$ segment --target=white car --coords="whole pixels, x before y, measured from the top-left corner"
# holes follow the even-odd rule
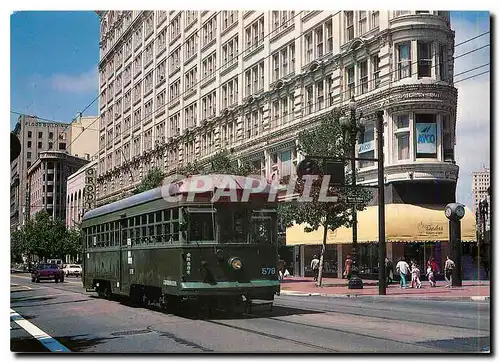
[[[63,270],[66,276],[72,275],[76,276],[80,276],[82,273],[82,269],[81,265],[73,264],[66,264],[65,266],[64,264]]]

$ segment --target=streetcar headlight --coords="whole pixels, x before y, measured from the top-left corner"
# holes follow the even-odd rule
[[[238,258],[233,258],[230,260],[230,264],[231,266],[234,270],[238,270],[242,268],[242,263],[240,259]]]

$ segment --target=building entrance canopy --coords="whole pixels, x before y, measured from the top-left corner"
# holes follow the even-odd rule
[[[420,206],[405,204],[389,204],[385,206],[386,226],[386,242],[432,242],[439,241],[443,242],[449,240],[449,222],[444,213],[445,206]],[[358,243],[378,242],[378,206],[372,206],[358,213]],[[323,228],[321,227],[316,231],[308,233],[304,232],[304,225],[295,225],[287,229],[286,236],[286,246],[301,245],[316,245],[322,243],[323,235]],[[466,213],[461,222],[461,231],[462,241],[476,241],[474,214],[466,207]],[[352,244],[352,229],[342,227],[333,232],[327,231],[327,244]]]

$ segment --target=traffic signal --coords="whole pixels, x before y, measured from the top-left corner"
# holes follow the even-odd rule
[[[296,171],[297,171],[297,175],[301,180],[304,175],[319,175],[320,171],[320,170],[319,166],[316,160],[306,157],[305,159],[298,163]]]

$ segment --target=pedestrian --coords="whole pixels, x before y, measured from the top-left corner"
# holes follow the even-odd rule
[[[417,288],[421,288],[422,286],[420,279],[420,270],[415,262],[412,264],[411,273],[411,279],[412,277],[411,284],[412,288],[414,288],[416,284],[416,289]]]
[[[344,268],[344,278],[349,279],[350,279],[351,275],[352,265],[352,260],[350,255],[347,255],[346,258]]]
[[[385,260],[385,265],[386,279],[387,285],[392,284],[393,280],[393,265],[391,261],[386,257]]]
[[[444,287],[451,287],[452,283],[452,274],[455,267],[455,264],[453,260],[452,261],[448,255],[447,258],[445,262],[445,268],[444,266],[445,274],[445,279],[447,283],[448,284]]]
[[[312,260],[311,263],[311,269],[313,270],[314,276],[314,281],[318,281],[319,267],[320,262],[317,255],[314,255]]]
[[[426,275],[430,284],[431,287],[435,287],[436,285],[436,283],[434,273],[430,264],[428,264],[427,267]]]
[[[400,285],[402,289],[406,289],[406,275],[410,272],[410,268],[408,264],[405,260],[404,256],[400,258],[400,259],[396,266],[396,271],[400,276]]]
[[[285,261],[281,259],[279,255],[278,256],[277,266],[278,276],[278,280],[281,281],[283,280],[285,267]]]

